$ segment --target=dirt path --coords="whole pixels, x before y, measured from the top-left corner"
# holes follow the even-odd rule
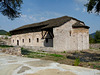
[[[0,53],[0,75],[100,75],[100,71],[99,70],[84,68],[72,66],[61,64],[54,62],[45,60],[35,59],[20,57],[15,56],[11,55],[3,54],[5,53]]]

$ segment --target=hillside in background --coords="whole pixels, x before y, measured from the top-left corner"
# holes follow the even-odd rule
[[[95,36],[96,32],[89,35],[93,38],[95,38]]]
[[[0,35],[4,35],[7,34],[7,31],[3,30],[0,30]]]

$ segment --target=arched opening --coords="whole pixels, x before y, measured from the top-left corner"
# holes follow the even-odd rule
[[[24,43],[24,39],[22,39],[23,44]]]
[[[30,44],[31,40],[29,37],[29,42]]]
[[[37,38],[37,44],[39,42],[39,38]]]
[[[17,40],[17,44],[19,47],[19,40]]]

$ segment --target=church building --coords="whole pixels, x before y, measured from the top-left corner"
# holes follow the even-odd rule
[[[40,47],[45,48],[50,47],[55,51],[64,51],[81,50],[85,50],[89,49],[89,27],[85,25],[85,23],[72,17],[67,16],[63,16],[63,17],[56,18],[41,22],[37,23],[29,24],[30,25],[25,25],[10,31],[11,35],[12,35],[11,39],[11,43],[13,46],[30,47]]]

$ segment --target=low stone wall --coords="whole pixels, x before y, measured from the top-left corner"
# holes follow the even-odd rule
[[[23,48],[30,49],[32,51],[44,51],[51,52],[55,52],[53,49],[53,47],[39,47],[33,46],[35,47],[31,46],[23,46]]]
[[[10,47],[8,48],[1,48],[1,52],[5,52],[3,53],[14,55],[21,56],[21,48],[19,47]]]
[[[90,44],[90,48],[93,48],[100,49],[100,43],[98,44]]]

